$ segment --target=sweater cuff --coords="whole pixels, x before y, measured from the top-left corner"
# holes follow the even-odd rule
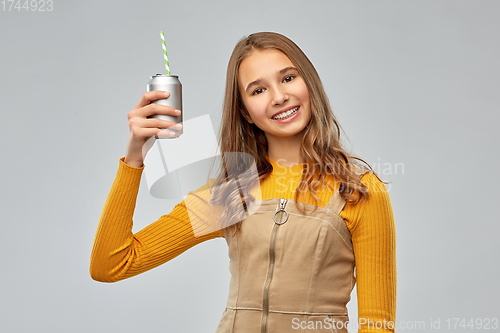
[[[116,180],[126,180],[125,182],[129,184],[141,183],[140,182],[141,177],[144,169],[144,164],[143,166],[139,168],[130,166],[124,162],[124,157],[123,157],[119,159],[119,167],[117,173]]]
[[[138,170],[142,171],[144,169],[144,165],[140,166],[142,167],[136,168],[138,167],[133,167],[129,165],[124,162],[125,157],[123,157],[119,159],[120,163],[120,167],[124,167],[129,168],[133,170]]]

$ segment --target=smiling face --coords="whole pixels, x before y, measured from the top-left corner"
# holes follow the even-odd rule
[[[254,124],[265,132],[268,141],[299,136],[301,138],[311,118],[310,96],[306,84],[288,57],[280,51],[275,49],[267,49],[263,50],[255,50],[241,62],[238,73],[239,79],[238,85],[242,100],[248,113],[247,121]]]

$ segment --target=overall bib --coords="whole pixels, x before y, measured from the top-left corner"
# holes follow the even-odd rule
[[[231,279],[227,305],[216,333],[272,333],[295,332],[347,332],[348,315],[346,306],[355,283],[354,269],[355,265],[351,235],[344,220],[338,215],[346,203],[337,190],[325,207],[317,207],[315,212],[311,213],[314,207],[310,205],[304,205],[307,215],[303,215],[297,207],[294,200],[278,199],[263,200],[258,210],[244,220],[238,233],[234,236],[234,230],[223,230],[229,249]]]

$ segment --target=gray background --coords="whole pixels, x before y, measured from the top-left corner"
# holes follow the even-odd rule
[[[172,71],[180,76],[183,83],[185,120],[209,113],[215,126],[219,124],[227,60],[238,39],[255,31],[276,31],[287,35],[305,51],[319,72],[336,113],[348,135],[352,151],[380,169],[383,180],[391,181],[390,192],[397,228],[398,300],[397,316],[398,326],[421,322],[429,329],[431,321],[441,320],[441,331],[447,331],[447,318],[499,318],[498,257],[498,216],[493,208],[499,199],[497,167],[500,161],[498,140],[500,1],[454,1],[54,1],[52,12],[0,11],[1,172],[2,258],[0,306],[0,332],[210,332],[216,329],[227,298],[229,276],[226,241],[219,239],[201,244],[168,263],[142,275],[112,285],[91,281],[88,271],[90,253],[99,215],[118,166],[118,158],[124,155],[128,128],[126,115],[142,95],[150,75],[164,70],[158,31],[164,30]],[[142,183],[135,216],[136,231],[170,211],[175,202],[151,197]],[[352,319],[356,319],[356,303],[349,303]],[[417,331],[416,327],[400,331]]]

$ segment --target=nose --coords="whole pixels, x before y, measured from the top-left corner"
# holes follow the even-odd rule
[[[275,86],[277,87],[273,87],[272,92],[272,104],[275,105],[279,105],[285,103],[289,99],[288,95],[286,91],[283,87],[279,86]]]

